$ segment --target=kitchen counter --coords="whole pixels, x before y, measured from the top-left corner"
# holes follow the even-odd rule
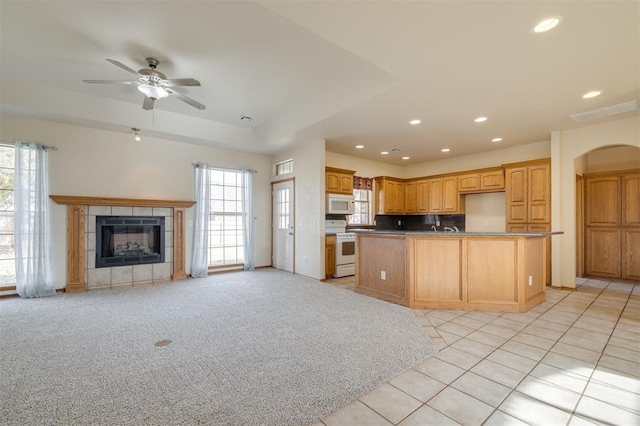
[[[511,237],[518,237],[522,236],[526,237],[537,236],[547,236],[564,234],[561,232],[485,232],[454,232],[414,230],[353,230],[354,233],[400,235],[411,235],[440,236],[492,236],[496,237],[500,236]]]
[[[356,231],[356,292],[415,308],[440,309],[458,309],[507,312],[524,312],[545,301],[546,247],[548,237],[562,232],[517,233],[489,232],[377,231]]]

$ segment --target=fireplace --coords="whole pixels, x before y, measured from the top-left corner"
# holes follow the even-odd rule
[[[96,268],[158,263],[163,263],[165,259],[165,218],[153,216],[96,216],[96,259],[95,264]]]

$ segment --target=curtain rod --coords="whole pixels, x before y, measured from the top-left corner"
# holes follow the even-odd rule
[[[9,144],[15,145],[16,142],[20,142],[18,141],[12,141],[4,140],[0,140],[0,143]],[[57,150],[59,149],[55,146],[49,146],[43,145],[43,148],[46,150]]]
[[[250,168],[239,168],[241,169],[227,168],[221,167],[208,165],[207,163],[191,163],[192,167],[196,167],[201,164],[204,164],[212,168],[219,170],[232,171],[236,171],[247,170],[253,173],[258,173],[258,171]]]

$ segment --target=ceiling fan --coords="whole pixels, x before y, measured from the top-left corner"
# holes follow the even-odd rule
[[[106,59],[107,61],[136,76],[139,81],[113,80],[82,80],[86,83],[109,84],[121,84],[137,86],[138,90],[144,94],[145,98],[142,107],[145,110],[152,110],[156,100],[172,95],[184,102],[200,110],[204,110],[206,106],[183,94],[174,88],[176,86],[201,86],[200,82],[192,78],[169,79],[162,73],[156,70],[159,60],[149,57],[146,58],[149,68],[144,68],[137,71],[113,59]]]

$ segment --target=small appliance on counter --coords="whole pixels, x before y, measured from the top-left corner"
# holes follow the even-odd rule
[[[336,271],[334,275],[335,278],[355,275],[355,243],[356,237],[354,232],[346,232],[347,220],[325,220],[325,234],[336,234]]]

